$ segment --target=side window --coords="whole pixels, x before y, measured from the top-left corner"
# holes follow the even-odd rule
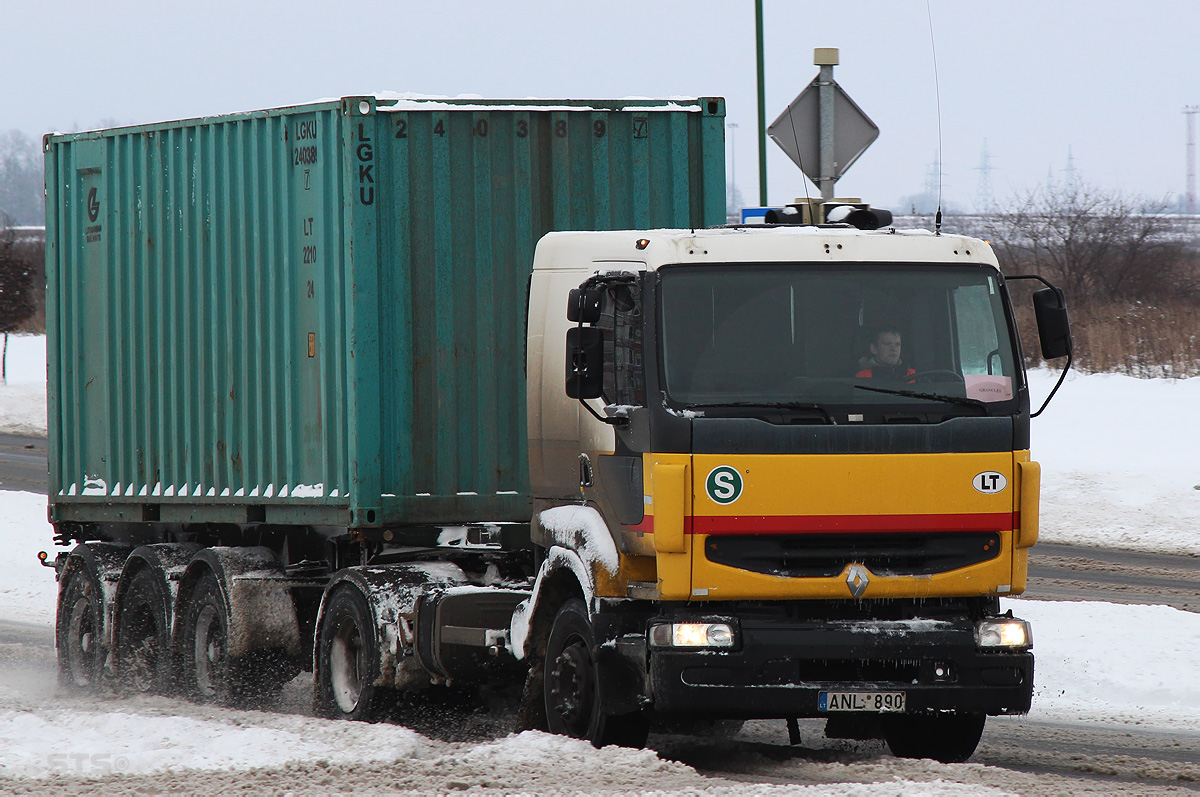
[[[986,285],[972,285],[959,287],[954,290],[953,297],[960,370],[963,375],[1007,375],[1006,364],[1000,355],[1000,346],[996,336],[997,325],[995,317],[996,307],[996,285],[990,279]]]
[[[606,293],[601,319],[596,325],[604,330],[605,361],[604,380],[604,400],[610,404],[640,406],[645,406],[645,384],[642,313],[640,289],[634,284],[618,284]]]

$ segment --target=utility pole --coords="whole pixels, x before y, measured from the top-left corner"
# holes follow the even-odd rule
[[[1193,105],[1184,107],[1183,112],[1186,116],[1187,141],[1186,145],[1187,165],[1187,173],[1185,210],[1188,215],[1195,215],[1197,211],[1196,193],[1195,114],[1200,112],[1200,106]]]
[[[739,127],[738,123],[730,122],[727,126],[730,136],[730,181],[727,193],[727,220],[731,217],[731,213],[740,210],[737,206],[739,193],[737,189],[736,172],[736,131]]]
[[[763,207],[767,206],[767,166],[766,145],[767,135],[765,101],[764,60],[763,14],[763,0],[755,0],[756,20],[757,81],[758,105],[758,144],[759,166],[759,204]]]

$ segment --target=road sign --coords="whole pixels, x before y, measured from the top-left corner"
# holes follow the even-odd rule
[[[819,78],[815,78],[768,128],[769,135],[815,184],[823,180],[838,180],[878,136],[879,129],[836,82],[832,84],[834,91],[834,172],[830,175],[820,175],[820,127]]]

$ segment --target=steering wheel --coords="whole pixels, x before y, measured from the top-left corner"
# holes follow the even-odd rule
[[[965,381],[962,375],[950,370],[939,369],[917,372],[911,377],[911,381],[918,383],[953,382],[964,383]]]

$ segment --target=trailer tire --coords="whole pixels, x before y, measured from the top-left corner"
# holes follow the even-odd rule
[[[130,580],[121,597],[115,610],[114,669],[117,684],[137,692],[162,694],[170,690],[172,672],[170,640],[169,598],[165,581],[151,567],[146,566],[138,570]]]
[[[981,713],[940,713],[887,716],[883,717],[883,734],[887,744],[894,756],[903,758],[932,759],[944,763],[962,763],[968,760],[976,749],[981,738],[987,716]]]
[[[99,580],[85,563],[68,568],[61,587],[56,625],[56,645],[58,652],[59,685],[73,692],[93,692],[99,689],[104,658],[102,641],[103,621],[103,595]]]
[[[599,681],[593,651],[593,633],[587,607],[580,598],[571,598],[561,606],[553,621],[548,639],[544,664],[543,694],[549,732],[587,740],[597,747],[612,745],[640,748],[645,744],[649,728],[648,720],[641,714],[611,715],[603,713]]]
[[[385,706],[386,690],[379,686],[381,653],[376,624],[366,598],[356,586],[348,582],[336,586],[327,599],[318,630],[316,691],[315,698],[316,710],[320,715],[328,718],[370,721],[377,719]]]

